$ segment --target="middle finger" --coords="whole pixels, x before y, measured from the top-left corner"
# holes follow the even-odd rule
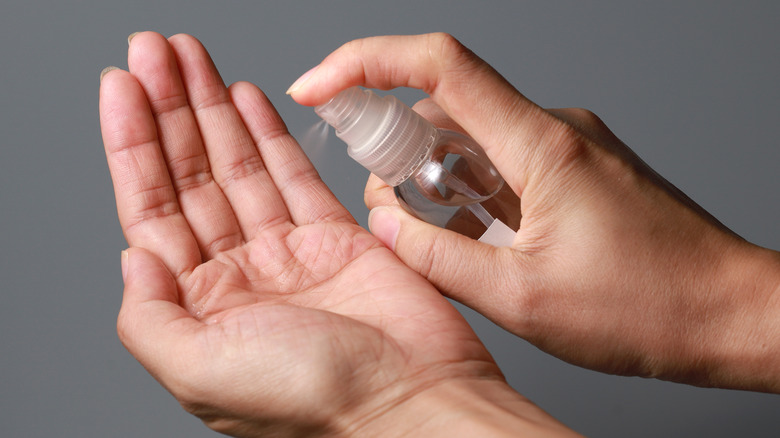
[[[289,224],[291,220],[288,209],[266,167],[254,141],[231,99],[230,95],[208,53],[200,42],[192,36],[181,34],[168,38],[178,63],[189,103],[198,125],[214,178],[232,207],[245,239],[250,240],[265,228],[280,224]]]

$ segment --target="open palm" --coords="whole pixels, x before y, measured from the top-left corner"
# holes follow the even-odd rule
[[[122,228],[131,248],[124,254],[125,295],[118,325],[121,339],[142,364],[190,410],[218,431],[249,435],[249,431],[337,427],[339,421],[357,429],[423,390],[460,377],[502,379],[494,363],[463,318],[428,282],[401,263],[394,255],[358,225],[327,189],[260,89],[244,82],[225,88],[205,49],[193,38],[182,34],[168,40],[152,32],[134,35],[129,50],[129,71],[108,71],[101,81],[100,108],[101,125]]]

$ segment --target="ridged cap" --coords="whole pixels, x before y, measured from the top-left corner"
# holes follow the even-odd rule
[[[343,91],[327,103],[316,107],[315,111],[322,119],[335,128],[337,136],[347,143],[349,155],[360,164],[391,186],[397,186],[409,177],[427,157],[430,149],[433,145],[438,134],[437,128],[392,95],[381,97],[369,90],[354,87]]]

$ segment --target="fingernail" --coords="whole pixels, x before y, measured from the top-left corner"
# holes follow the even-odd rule
[[[129,254],[127,250],[123,250],[121,253],[121,268],[123,281],[126,281],[127,275],[127,268],[129,256]]]
[[[141,32],[134,32],[130,34],[127,39],[128,45],[129,45],[131,41],[136,35],[140,33]]]
[[[110,71],[118,69],[119,68],[114,66],[110,66],[103,69],[100,74],[100,81],[102,82],[104,76]]]
[[[394,250],[397,238],[400,228],[400,221],[396,214],[392,211],[390,207],[376,207],[369,212],[368,222],[369,228],[374,236],[379,239],[382,243],[390,249]]]
[[[299,90],[304,84],[315,73],[319,66],[315,66],[315,67],[311,69],[305,73],[300,77],[290,86],[286,92],[288,95],[293,93]]]

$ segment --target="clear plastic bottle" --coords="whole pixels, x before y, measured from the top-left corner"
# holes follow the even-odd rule
[[[450,130],[439,129],[391,95],[381,97],[369,90],[354,87],[343,91],[327,103],[315,108],[316,113],[336,130],[337,136],[347,143],[349,155],[392,187],[401,205],[412,214],[429,223],[499,246],[510,245],[520,223],[520,200],[504,181],[481,147],[470,138]]]

